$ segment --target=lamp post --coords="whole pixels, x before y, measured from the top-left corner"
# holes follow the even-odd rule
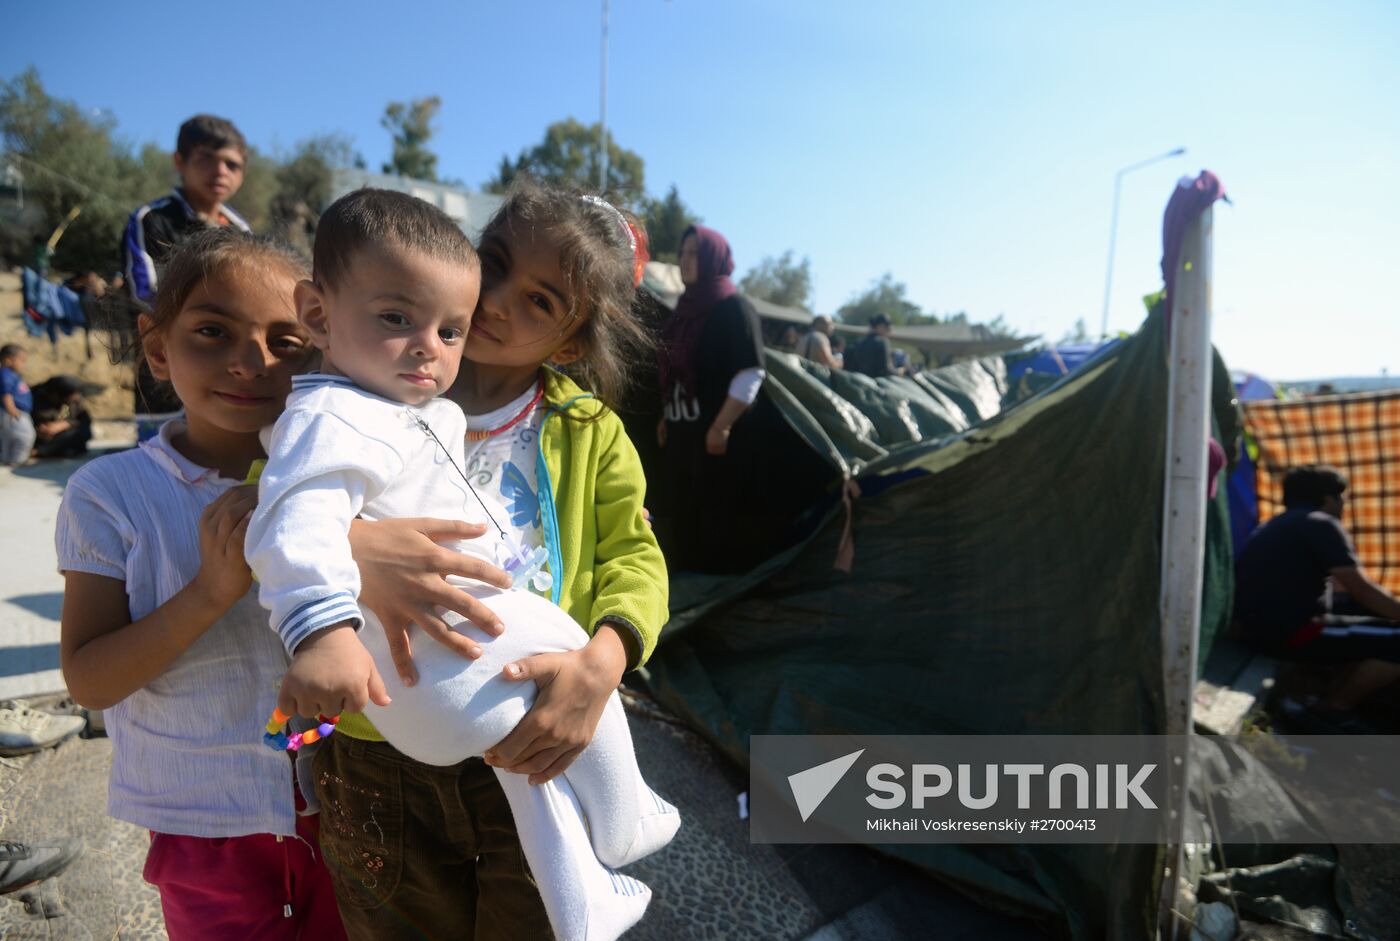
[[[607,141],[607,88],[609,0],[602,0],[602,36],[600,98],[600,138],[599,143],[600,155],[598,188],[600,193],[606,194],[609,165],[609,157]]]
[[[1116,235],[1116,230],[1120,198],[1122,178],[1128,173],[1166,159],[1186,154],[1186,147],[1180,147],[1128,166],[1118,170],[1115,175],[1114,194],[1111,222],[1105,290],[1102,317],[1101,337],[1107,336]]]

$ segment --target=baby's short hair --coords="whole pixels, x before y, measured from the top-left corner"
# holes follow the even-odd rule
[[[313,251],[313,278],[323,286],[332,285],[350,269],[355,253],[372,244],[425,254],[434,258],[474,268],[479,264],[476,253],[465,233],[445,212],[425,201],[401,192],[383,189],[364,188],[340,197],[325,211],[318,222]]]

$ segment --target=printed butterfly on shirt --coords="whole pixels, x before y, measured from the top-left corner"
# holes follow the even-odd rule
[[[509,502],[508,510],[512,525],[519,527],[532,524],[535,528],[541,528],[540,508],[537,494],[530,487],[524,474],[517,465],[508,460],[503,464],[500,490],[504,499]]]

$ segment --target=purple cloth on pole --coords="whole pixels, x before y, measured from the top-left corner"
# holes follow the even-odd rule
[[[1223,184],[1215,174],[1208,170],[1204,170],[1193,180],[1184,177],[1174,191],[1166,209],[1163,222],[1163,254],[1161,263],[1166,292],[1166,309],[1169,329],[1174,293],[1174,281],[1185,233],[1189,225],[1208,207],[1226,195]]]

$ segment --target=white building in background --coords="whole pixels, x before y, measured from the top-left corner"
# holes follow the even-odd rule
[[[503,201],[500,195],[478,192],[470,192],[460,187],[403,177],[378,174],[359,169],[344,168],[333,171],[331,201],[357,189],[369,187],[393,190],[404,192],[437,206],[462,227],[474,244],[479,242],[480,234],[486,223]]]

